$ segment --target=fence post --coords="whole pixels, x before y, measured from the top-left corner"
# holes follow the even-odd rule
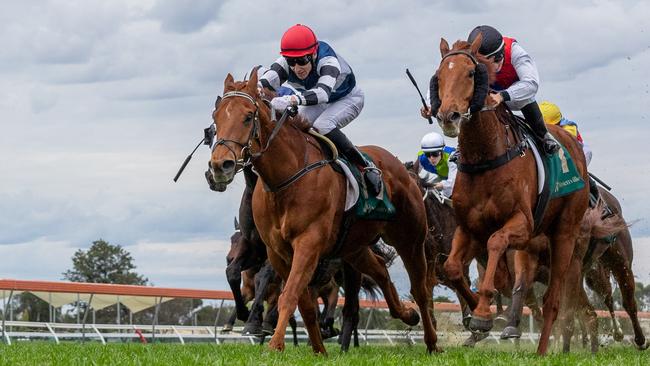
[[[158,317],[160,305],[162,301],[162,297],[160,297],[155,299],[156,305],[155,307],[154,318],[152,322],[152,343],[154,343],[155,339],[155,326],[158,320]]]
[[[84,312],[84,314],[82,326],[82,343],[86,342],[85,341],[85,327],[88,313],[91,307],[92,301],[94,296],[91,292],[90,297],[86,309]],[[94,320],[94,308],[93,311],[93,324],[95,323]]]
[[[11,307],[11,302],[13,294],[13,289],[12,289],[7,300],[4,300],[3,312],[2,327],[2,334],[3,342],[5,342],[8,344],[10,344],[8,333],[5,330],[5,324],[7,309],[8,306]],[[4,289],[3,291],[3,298],[4,296]]]

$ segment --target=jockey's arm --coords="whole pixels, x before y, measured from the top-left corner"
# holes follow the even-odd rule
[[[520,102],[528,101],[534,99],[539,87],[539,74],[535,63],[530,56],[518,43],[514,42],[512,45],[512,50],[511,61],[519,79],[504,91],[500,92],[505,101],[509,101],[516,104]]]
[[[421,166],[419,166],[419,168],[418,175],[422,183],[425,187],[433,187],[434,185],[437,181],[435,180],[439,177],[437,175],[428,171]]]
[[[442,188],[443,194],[447,197],[451,197],[457,173],[457,164],[453,162],[448,161],[448,166],[449,170],[448,177],[446,180],[442,181],[443,189]]]
[[[260,85],[264,88],[276,92],[287,79],[288,79],[289,67],[284,57],[280,57],[272,64],[270,68],[265,71],[259,80]]]

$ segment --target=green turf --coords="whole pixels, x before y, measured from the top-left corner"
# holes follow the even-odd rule
[[[328,345],[328,356],[314,356],[307,346],[296,347],[290,346],[282,353],[268,351],[266,346],[235,344],[220,345],[210,344],[151,344],[147,345],[133,344],[115,344],[103,345],[96,343],[89,344],[69,343],[60,344],[32,342],[19,342],[10,346],[0,345],[0,365],[203,365],[396,365],[574,365],[650,365],[650,353],[637,351],[630,346],[614,346],[603,349],[595,356],[581,350],[567,355],[554,353],[544,357],[534,356],[534,348],[527,346],[518,351],[495,345],[488,345],[475,349],[455,347],[448,348],[441,354],[427,355],[423,346],[365,346],[352,350],[347,354],[342,354],[335,344]]]

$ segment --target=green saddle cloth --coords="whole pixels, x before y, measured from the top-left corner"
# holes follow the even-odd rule
[[[358,183],[360,193],[357,201],[352,209],[353,209],[357,218],[369,220],[390,220],[394,218],[396,210],[394,206],[390,201],[387,195],[384,182],[382,180],[383,194],[382,200],[368,194],[366,185],[362,174],[356,166],[340,156],[339,157],[348,167]],[[368,161],[372,161],[372,159],[369,155],[362,153]]]
[[[550,189],[550,199],[564,196],[581,189],[585,187],[585,183],[578,172],[573,160],[565,147],[562,144],[557,153],[545,157],[547,168],[547,183]]]

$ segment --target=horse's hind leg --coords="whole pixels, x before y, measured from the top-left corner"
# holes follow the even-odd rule
[[[563,282],[570,282],[565,276],[572,261],[576,238],[575,232],[571,235],[565,231],[570,229],[566,227],[557,230],[563,234],[560,234],[552,241],[551,270],[549,285],[544,296],[543,312],[544,322],[541,332],[537,352],[540,355],[544,355],[548,348],[549,338],[559,310],[560,300],[562,293]]]
[[[524,301],[528,298],[533,280],[537,269],[537,256],[518,249],[515,253],[515,280],[514,287],[512,291],[512,302],[508,309],[508,323],[501,334],[501,339],[517,338],[521,338],[521,330],[519,329],[523,308]]]
[[[599,259],[596,265],[588,270],[585,275],[585,279],[587,286],[595,292],[599,294],[609,311],[611,319],[612,335],[615,341],[620,342],[623,338],[623,334],[615,317],[611,283],[610,280],[610,273],[603,266]]]
[[[393,246],[402,259],[405,268],[409,276],[411,288],[411,292],[419,308],[422,319],[422,324],[424,331],[424,339],[428,352],[439,351],[437,344],[437,336],[433,325],[432,300],[432,289],[427,284],[426,274],[428,273],[426,260],[424,256],[425,252],[423,244],[426,233],[425,230],[420,231],[418,226],[410,226],[404,223],[397,222],[396,225],[388,226],[383,237],[385,242]],[[422,228],[426,230],[426,223],[422,222]],[[415,218],[409,217],[408,221]]]
[[[286,282],[278,301],[279,317],[275,332],[269,344],[269,349],[284,350],[286,329],[290,317],[298,306],[308,333],[312,348],[317,353],[326,353],[322,340],[318,320],[317,308],[310,295],[308,285],[318,264],[319,252],[310,244],[314,240],[308,240],[319,236],[304,234],[293,241],[294,251],[292,263],[288,265],[283,259],[271,250],[268,251],[269,259],[274,267]]]
[[[418,314],[414,309],[406,308],[401,302],[394,286],[390,279],[389,274],[383,261],[375,255],[367,246],[349,256],[344,259],[356,269],[361,271],[372,278],[382,290],[385,299],[388,305],[391,316],[402,320],[406,324],[412,326],[416,325],[420,320]]]
[[[630,267],[620,256],[608,256],[607,253],[604,257],[611,259],[611,263],[607,263],[608,267],[612,272],[619,286],[621,292],[623,305],[632,323],[635,337],[635,344],[638,349],[643,350],[647,349],[649,345],[644,335],[637,316],[637,304],[634,296],[635,286],[634,276]]]

